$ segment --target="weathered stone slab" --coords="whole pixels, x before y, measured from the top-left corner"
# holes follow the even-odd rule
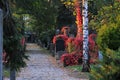
[[[58,51],[55,55],[56,60],[59,60],[64,53],[66,53],[66,51]]]

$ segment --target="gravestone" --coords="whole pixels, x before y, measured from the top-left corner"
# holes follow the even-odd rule
[[[59,51],[64,51],[65,49],[65,41],[62,39],[60,38],[56,40],[56,52]]]
[[[61,55],[65,53],[65,41],[61,38],[60,38],[56,40],[55,51],[55,55],[56,59],[60,59]]]
[[[50,52],[53,57],[55,56],[54,53],[54,44],[52,43],[50,43]]]

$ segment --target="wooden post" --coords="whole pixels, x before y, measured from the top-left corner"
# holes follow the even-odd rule
[[[3,69],[2,65],[3,67],[2,63],[2,59],[3,53],[2,55],[3,51],[3,12],[1,8],[0,10],[0,80],[2,80],[3,74]]]
[[[89,72],[90,68],[89,61],[89,53],[88,40],[88,34],[89,36],[88,31],[88,0],[84,0],[82,1],[83,5],[83,11],[82,9],[83,18],[83,66],[82,71],[85,72]]]

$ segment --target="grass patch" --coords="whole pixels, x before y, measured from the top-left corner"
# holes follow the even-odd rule
[[[71,72],[71,76],[74,76],[81,79],[85,80],[89,80],[89,74],[91,73],[87,72],[81,72],[82,70],[82,65],[76,65],[72,66],[69,66],[65,68],[72,70]]]
[[[79,78],[87,80],[91,79],[90,78],[90,72],[81,72],[82,70],[82,65],[72,65],[74,66],[69,66],[65,68],[72,70],[72,74],[78,77]],[[99,64],[96,65],[92,64],[90,66],[91,70],[95,69],[94,68],[99,66]]]
[[[66,68],[77,71],[81,71],[82,70],[82,66],[80,65],[73,65],[75,66],[70,66],[66,67]]]
[[[82,71],[82,65],[72,65],[74,66],[70,66],[66,67],[66,68],[77,71]],[[91,64],[90,67],[92,69],[93,69],[97,66],[99,65],[95,65]]]
[[[10,75],[9,69],[3,69],[3,76],[5,77],[9,77]]]

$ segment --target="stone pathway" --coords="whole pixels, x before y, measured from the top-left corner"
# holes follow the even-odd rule
[[[51,56],[42,52],[40,48],[35,44],[27,44],[27,51],[26,55],[27,53],[30,57],[29,56],[30,61],[26,61],[27,63],[27,67],[23,68],[19,74],[18,72],[18,78],[17,76],[16,80],[87,80],[85,79],[80,79],[72,77],[71,78],[68,74],[69,72],[64,68],[60,68],[56,63],[55,59]]]

